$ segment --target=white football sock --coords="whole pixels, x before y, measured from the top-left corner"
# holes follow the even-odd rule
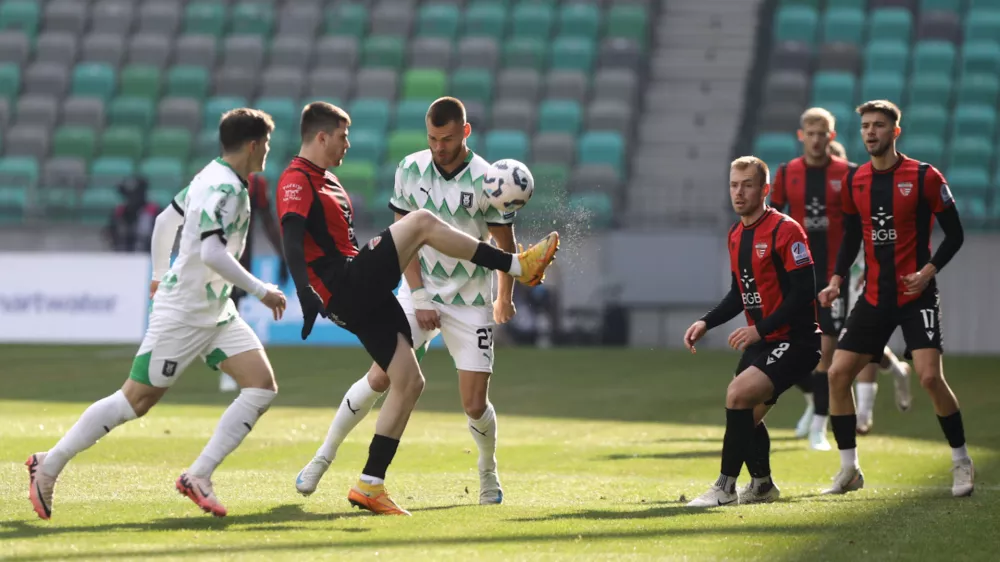
[[[317,451],[316,456],[325,458],[328,462],[332,462],[340,445],[346,437],[362,420],[369,412],[381,394],[372,389],[368,381],[367,374],[354,383],[347,392],[331,424],[324,442]]]
[[[51,450],[49,450],[41,470],[50,477],[57,477],[69,461],[78,454],[94,445],[99,439],[118,426],[137,417],[123,392],[121,390],[96,402],[86,409],[77,422]]]
[[[367,484],[375,486],[384,484],[384,479],[364,474],[362,474],[360,479]]]
[[[491,472],[497,469],[496,451],[497,441],[497,427],[494,407],[491,403],[487,403],[486,410],[478,420],[469,419],[470,432],[476,443],[479,451],[478,469],[482,472]]]
[[[215,469],[231,452],[235,450],[252,429],[261,415],[266,412],[276,395],[276,391],[254,388],[244,388],[223,414],[213,435],[201,454],[189,468],[188,473],[194,476],[210,479]]]
[[[842,468],[860,468],[856,447],[851,449],[843,449],[839,450],[841,458],[841,464]]]
[[[516,277],[522,275],[522,268],[516,253],[512,255],[511,266],[508,272],[511,276]]]
[[[966,444],[962,446],[957,448],[952,448],[952,458],[954,463],[969,462],[970,458],[967,449]],[[46,464],[49,462],[46,458]]]
[[[878,383],[857,382],[856,386],[857,408],[857,414],[859,418],[863,416],[866,420],[871,418],[878,389]]]
[[[829,416],[821,415],[814,415],[811,427],[811,431],[814,433],[820,433],[825,434],[827,430],[827,425]]]

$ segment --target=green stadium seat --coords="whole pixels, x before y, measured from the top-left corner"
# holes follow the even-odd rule
[[[80,63],[74,69],[72,75],[72,86],[71,90],[73,95],[84,97],[98,97],[107,102],[116,91],[116,81],[115,70],[111,65],[104,63]]]
[[[151,190],[165,190],[175,194],[183,188],[186,183],[186,172],[182,163],[186,161],[167,157],[151,157],[142,161],[139,167],[139,172],[147,178]]]
[[[620,133],[607,131],[591,131],[584,134],[577,145],[578,161],[580,165],[593,164],[605,164],[614,168],[620,178],[624,177],[625,157],[625,143]]]
[[[285,131],[297,130],[300,122],[302,106],[297,105],[291,98],[275,97],[263,97],[256,100],[254,107],[271,115],[275,123],[275,129]]]
[[[953,121],[952,136],[971,136],[992,139],[996,131],[996,107],[981,105],[957,105],[953,115]]]
[[[403,76],[402,97],[406,99],[415,99],[432,101],[446,94],[447,86],[447,77],[443,71],[435,69],[412,69],[406,71]]]
[[[967,42],[990,41],[996,41],[1000,40],[1000,8],[995,9],[973,9],[969,11],[965,19],[964,34],[964,40]]]
[[[539,112],[538,132],[562,132],[576,135],[581,129],[583,113],[579,103],[571,100],[546,100],[540,105]]]
[[[921,12],[936,11],[941,11],[959,13],[963,7],[963,0],[921,0],[920,5]]]
[[[204,129],[198,133],[194,141],[193,152],[192,158],[193,158],[192,164],[199,163],[202,168],[208,161],[221,155],[221,148],[218,129],[215,129]],[[270,155],[268,159],[270,163],[267,167],[272,168],[274,161]],[[274,133],[272,133],[272,152],[274,149]]]
[[[210,35],[218,37],[222,36],[226,23],[226,6],[223,2],[211,1],[189,2],[185,8],[183,34],[193,34]]]
[[[502,6],[492,1],[480,1],[469,5],[465,12],[464,36],[473,37],[489,37],[499,41],[505,36],[509,11]]]
[[[895,40],[877,40],[869,43],[865,49],[864,73],[895,74],[901,77],[907,74],[909,55],[909,48],[908,44]]]
[[[158,99],[160,95],[162,78],[160,70],[156,67],[144,65],[131,65],[121,69],[120,78],[119,95],[124,96]]]
[[[972,104],[997,105],[998,99],[1000,95],[1000,79],[995,75],[978,73],[980,74],[968,74],[962,77],[958,85],[957,103],[962,104]]]
[[[350,36],[360,39],[367,33],[369,17],[368,11],[365,5],[360,3],[338,3],[334,6],[329,8],[325,11],[325,35]]]
[[[210,81],[208,69],[200,66],[181,65],[170,68],[167,72],[167,79],[166,96],[192,98],[202,100],[208,95],[210,87]]]
[[[68,220],[76,220],[78,212],[79,195],[78,190],[70,187],[46,186],[35,191],[36,203],[42,208],[46,221],[62,222]]]
[[[349,150],[351,161],[364,161],[372,163],[374,165],[381,163],[385,147],[384,140],[385,136],[382,131],[376,131],[372,129],[360,129],[356,130],[352,130],[350,136],[351,147]],[[355,119],[352,112],[352,120]]]
[[[232,8],[230,34],[258,35],[269,38],[273,30],[275,17],[273,5],[263,2],[241,2]]]
[[[990,142],[984,142],[982,138],[972,137],[956,137],[951,140],[949,148],[949,156],[947,169],[951,170],[956,168],[984,166],[988,168],[992,168],[994,157],[993,147]]]
[[[164,208],[170,205],[172,200],[176,197],[178,189],[171,189],[164,187],[157,189],[152,189],[147,193],[148,200],[161,208]],[[181,184],[182,186],[186,186],[190,178],[184,177]]]
[[[385,163],[378,167],[376,177],[376,187],[383,186],[383,189],[387,188],[391,194],[392,186],[394,186],[395,174],[399,161],[393,162],[387,158],[386,163]],[[389,199],[382,200],[378,198],[377,202],[378,206],[387,206]]]
[[[41,3],[36,1],[20,0],[5,0],[0,6],[0,30],[13,29],[22,30],[33,43],[39,28],[41,7]]]
[[[354,129],[361,128],[381,134],[387,130],[390,119],[390,111],[388,101],[381,99],[370,99],[360,98],[352,101],[348,109],[348,113],[352,116],[352,123],[355,123]],[[352,132],[351,136],[353,141],[354,133]]]
[[[239,97],[220,96],[209,98],[206,102],[203,108],[203,128],[208,129],[217,129],[222,115],[226,112],[235,108],[247,106],[247,100]]]
[[[592,4],[578,3],[570,3],[561,5],[558,16],[557,35],[565,37],[576,37],[596,42],[600,29],[601,12],[598,6]],[[633,27],[645,29],[645,13],[639,13],[641,20],[630,22],[619,21],[628,16],[615,9],[624,7],[633,8],[633,6],[612,6],[608,13],[608,22],[610,35],[616,37],[633,32]],[[632,22],[632,28],[625,24]],[[641,37],[640,45],[645,37]]]
[[[901,138],[911,135],[922,135],[935,136],[939,138],[944,138],[948,122],[949,116],[946,106],[940,105],[913,105],[904,113],[902,125],[904,132]]]
[[[967,42],[964,46],[962,52],[962,71],[967,74],[976,73],[996,74],[1000,73],[1000,43],[993,41],[978,41],[976,42]]]
[[[974,11],[978,9],[985,9],[1000,10],[1000,0],[968,0],[966,2],[970,9],[970,11]]]
[[[753,154],[765,161],[771,169],[776,170],[779,165],[792,159],[798,156],[801,149],[794,135],[790,133],[763,133],[757,135],[754,141],[753,150]]]
[[[849,161],[861,163],[869,159],[869,156],[862,136],[858,134],[846,147]]]
[[[582,220],[591,227],[602,228],[608,228],[614,225],[614,208],[612,199],[609,194],[600,192],[589,192],[587,193],[575,193],[570,195],[568,205],[573,217],[587,217]]]
[[[534,163],[531,167],[532,174],[535,181],[535,192],[532,199],[542,193],[565,193],[569,176],[569,172],[568,168],[562,165],[554,164]]]
[[[607,27],[604,34],[605,38],[620,38],[631,39],[637,42],[641,47],[645,47],[647,40],[648,19],[646,9],[640,5],[624,3],[620,4],[616,3],[611,5],[606,14]]]
[[[429,106],[433,99],[428,100],[404,100],[396,104],[394,120],[394,129],[406,131],[417,131],[426,132],[426,114]]]
[[[346,161],[334,171],[337,177],[348,190],[352,197],[356,195],[362,195],[367,202],[374,197],[376,185],[376,179],[375,166],[369,162],[354,162]]]
[[[554,19],[554,10],[552,6],[535,3],[520,3],[512,10],[511,25],[511,36],[515,38],[534,38],[546,41],[551,35]]]
[[[953,88],[950,75],[929,75],[914,75],[907,90],[909,96],[908,105],[924,105],[933,104],[945,106],[950,106]]]
[[[96,158],[91,164],[90,169],[90,175],[88,183],[88,189],[99,188],[110,188],[114,187],[123,179],[134,174],[135,166],[133,160],[127,158],[109,157]]]
[[[26,209],[28,205],[28,195],[29,191],[25,188],[0,185],[0,224],[7,225],[13,225],[20,224],[23,220]]]
[[[909,43],[913,25],[913,15],[908,9],[897,7],[889,7],[885,8],[876,8],[870,12],[868,20],[868,36],[870,41],[876,38],[883,40],[897,40]]]
[[[402,37],[382,35],[375,35],[365,39],[363,45],[362,65],[366,67],[381,68],[389,68],[395,70],[401,70],[405,62],[405,46]]]
[[[537,38],[527,37],[519,37],[505,41],[503,48],[503,65],[507,67],[514,67],[529,68],[541,71],[544,69],[547,62],[546,57],[546,47],[548,43]]]
[[[591,72],[594,63],[595,51],[595,43],[585,39],[574,37],[559,37],[553,42],[550,66],[551,70],[578,70],[587,73]]]
[[[117,189],[113,187],[92,187],[83,191],[81,195],[79,206],[80,219],[84,224],[97,225],[106,223],[112,210],[122,201],[121,196]]]
[[[912,72],[915,76],[923,73],[953,75],[957,53],[955,46],[951,42],[936,40],[918,42],[913,51],[913,68]]]
[[[421,6],[418,17],[417,36],[422,37],[436,37],[450,39],[454,39],[457,34],[460,18],[459,10],[456,6],[449,4],[429,4]]]
[[[853,103],[857,86],[855,77],[852,73],[831,71],[819,71],[814,74],[812,85],[812,104],[820,106],[830,103]]]
[[[815,44],[818,21],[817,11],[813,8],[801,6],[783,6],[778,9],[775,16],[774,29],[774,38],[775,42],[795,41],[811,45]]]
[[[863,10],[854,8],[835,7],[826,11],[823,21],[823,43],[846,43],[858,45],[863,43],[864,34],[865,14]]]
[[[958,210],[963,223],[963,227],[966,232],[977,227],[977,223],[993,218],[1000,218],[1000,213],[995,209],[991,212],[985,196],[976,196],[969,194],[963,194],[963,196],[956,199],[955,204]]]
[[[7,187],[12,187],[24,190],[32,188],[37,184],[40,174],[39,164],[34,158],[23,156],[9,156],[0,158],[0,185]]]
[[[813,8],[818,9],[822,3],[821,0],[779,0],[779,4],[782,6],[804,6]]]
[[[56,130],[53,136],[52,149],[53,156],[62,157],[71,157],[83,159],[88,162],[95,157],[97,141],[95,132],[91,128],[74,126],[63,126]]]
[[[17,98],[19,92],[21,87],[21,73],[20,68],[17,64],[9,63],[2,63],[0,66],[0,98],[5,98],[12,101]]]
[[[300,139],[298,133],[298,126],[292,128],[276,129],[271,133],[270,142],[270,154],[268,160],[275,167],[281,170],[294,153],[297,154],[300,143]],[[217,145],[216,152],[221,151],[221,147]],[[219,136],[216,130],[216,138]]]
[[[984,197],[990,192],[991,184],[989,176],[989,171],[985,166],[980,165],[969,167],[948,168],[947,175],[948,184],[954,194],[956,201],[968,196],[975,197],[975,196]]]
[[[186,171],[186,178],[188,182],[192,179],[207,165],[207,161],[196,157],[189,162]],[[277,168],[280,172],[281,167],[269,166],[266,169]]]
[[[428,148],[426,132],[397,130],[389,135],[388,148],[386,160],[387,164],[397,164],[408,155]]]
[[[487,161],[492,162],[506,158],[510,158],[524,162],[528,160],[529,150],[529,141],[527,135],[522,131],[493,130],[485,135],[483,156]]]
[[[186,129],[167,127],[154,129],[148,140],[148,156],[175,159],[179,161],[187,161],[190,155],[193,142],[191,133]]]
[[[905,81],[902,75],[890,73],[881,72],[876,74],[868,74],[863,77],[861,87],[861,97],[864,100],[881,99],[886,99],[901,105]]]
[[[477,101],[484,105],[489,105],[492,99],[493,81],[493,74],[487,70],[479,68],[462,68],[455,71],[451,76],[450,94],[462,100],[469,101]]]

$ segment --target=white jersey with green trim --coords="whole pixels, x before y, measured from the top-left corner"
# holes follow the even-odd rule
[[[228,252],[238,261],[245,247],[251,212],[247,187],[233,169],[221,159],[216,159],[207,165],[173,200],[173,204],[184,216],[178,254],[170,268],[161,280],[153,301],[152,311],[192,326],[213,326],[225,324],[237,316],[238,312],[230,297],[233,286],[212,269],[205,265],[201,258],[202,239],[221,233]]]
[[[483,187],[483,177],[490,165],[487,161],[470,151],[462,167],[450,176],[444,176],[434,163],[430,149],[411,154],[403,159],[396,170],[394,191],[389,204],[394,211],[405,213],[425,208],[453,227],[482,241],[489,240],[489,225],[512,225],[516,213],[502,214],[490,205]],[[486,306],[492,304],[493,275],[490,271],[469,261],[449,257],[425,245],[419,252],[423,283],[434,302],[456,305]],[[410,292],[404,279],[399,293],[406,295]]]

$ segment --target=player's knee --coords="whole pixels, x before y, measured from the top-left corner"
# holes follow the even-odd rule
[[[755,406],[748,392],[749,389],[737,379],[731,382],[727,389],[726,402],[727,409],[744,409],[751,408]]]
[[[939,369],[927,369],[921,371],[919,377],[921,386],[928,392],[932,392],[940,388],[945,384],[941,373]]]
[[[832,388],[841,389],[850,388],[853,378],[853,374],[842,364],[835,363],[829,368],[828,373],[829,386]]]
[[[412,212],[407,215],[413,217],[412,219],[415,223],[422,231],[433,227],[439,221],[435,215],[430,211],[426,209],[419,209],[419,210]]]
[[[463,399],[463,407],[467,416],[474,420],[478,420],[485,414],[487,407],[485,398],[474,397],[476,398]]]
[[[381,393],[387,391],[390,385],[390,381],[388,376],[381,368],[374,364],[367,374],[367,380],[369,385],[373,391]]]

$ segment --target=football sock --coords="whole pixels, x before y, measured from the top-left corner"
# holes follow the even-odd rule
[[[860,382],[856,384],[857,400],[857,412],[866,418],[870,418],[873,410],[879,384],[875,383]]]
[[[479,242],[476,250],[470,261],[476,264],[492,270],[497,270],[509,273],[513,276],[521,275],[520,262],[514,258],[513,254],[501,250],[485,242]]]
[[[958,460],[968,458],[965,448],[966,443],[965,439],[963,423],[960,410],[948,416],[938,416],[939,423],[953,451],[953,459]],[[961,448],[961,457],[956,458],[957,452]]]
[[[336,413],[323,443],[316,452],[316,456],[324,458],[328,461],[332,462],[340,445],[346,437],[362,420],[369,412],[381,394],[372,389],[368,381],[367,374],[352,385],[347,392]]]
[[[856,448],[856,429],[857,417],[855,413],[848,415],[836,415],[830,416],[831,424],[836,441],[841,452],[843,466],[848,466],[845,459],[850,460],[845,457],[845,451],[852,451],[851,455],[852,465],[857,463]]]
[[[222,415],[214,433],[200,455],[189,468],[189,474],[204,478],[210,478],[217,467],[231,452],[235,450],[252,429],[258,420],[269,408],[276,395],[276,391],[256,388],[244,388]]]
[[[754,479],[768,479],[771,472],[769,460],[770,446],[771,444],[768,429],[763,421],[758,424],[754,430],[752,447],[746,463],[748,471]]]
[[[813,418],[810,430],[813,433],[823,433],[825,434],[827,427],[829,416],[816,414]]]
[[[478,469],[482,472],[496,471],[497,467],[496,453],[497,437],[497,427],[494,407],[491,403],[487,403],[487,408],[481,417],[477,420],[469,419],[470,432],[476,443],[479,451]]]
[[[86,409],[77,422],[53,448],[49,450],[41,469],[48,476],[57,477],[71,458],[92,446],[102,437],[118,426],[137,417],[123,392],[120,390],[115,393],[96,402]]]
[[[839,451],[841,458],[841,464],[842,468],[859,468],[859,462],[856,448],[852,448],[850,449],[842,449]]]
[[[734,493],[737,480],[736,477],[729,476],[721,474],[714,485],[729,493]]]
[[[400,440],[376,434],[374,436],[369,448],[369,454],[367,462],[363,470],[362,476],[362,480],[370,484],[381,484],[385,477],[387,469],[397,451]]]
[[[735,487],[735,480],[738,476],[745,461],[749,456],[749,452],[753,450],[754,432],[753,409],[732,409],[726,408],[726,429],[723,442],[721,469],[721,475],[733,477],[733,483]]]
[[[815,408],[814,413],[819,416],[829,416],[829,385],[827,372],[823,371],[814,371],[811,378],[811,384]]]

